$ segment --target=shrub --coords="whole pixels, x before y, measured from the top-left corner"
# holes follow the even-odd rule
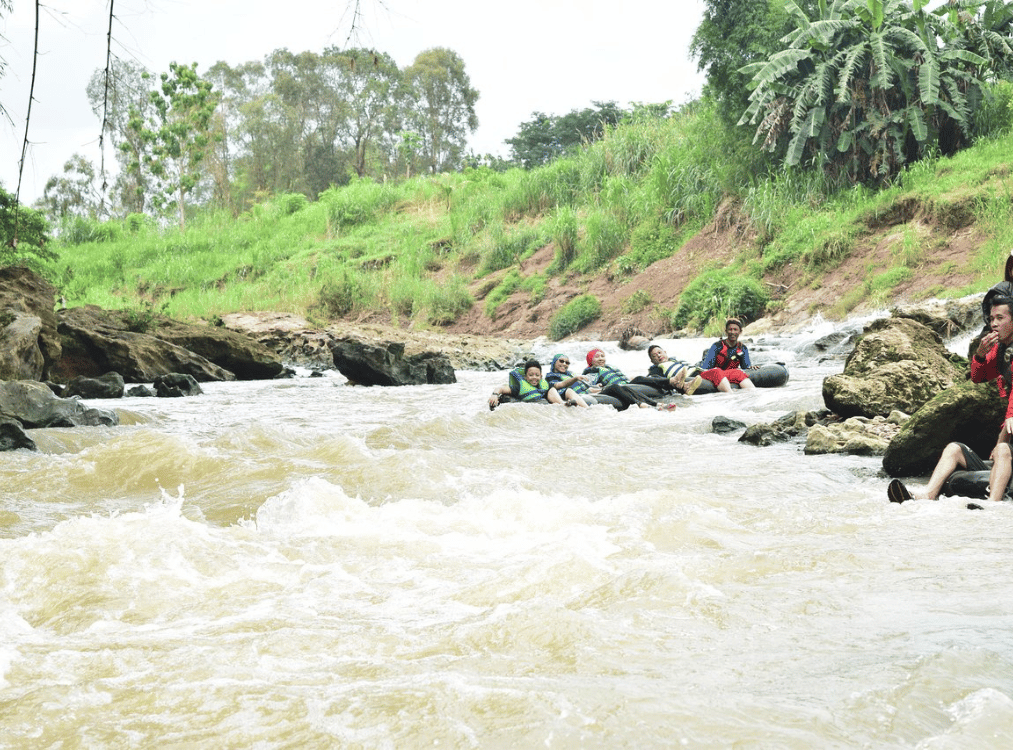
[[[277,199],[282,215],[290,215],[296,213],[304,208],[308,203],[306,196],[300,193],[286,193],[278,196]]]
[[[346,315],[363,302],[363,284],[358,275],[343,268],[335,277],[324,282],[318,295],[316,306],[329,317],[336,318]]]
[[[705,272],[688,285],[682,294],[672,321],[676,329],[690,326],[705,327],[707,323],[714,321],[722,327],[725,319],[733,315],[751,319],[761,317],[770,297],[759,280],[750,277],[733,275],[723,270]]]
[[[554,340],[559,340],[578,331],[601,316],[602,309],[599,300],[591,294],[585,294],[575,298],[557,312],[551,321],[549,327],[549,337]]]
[[[576,269],[584,273],[593,273],[601,269],[616,255],[622,250],[627,238],[626,228],[610,212],[598,211],[589,215],[585,223],[585,246],[575,264]]]

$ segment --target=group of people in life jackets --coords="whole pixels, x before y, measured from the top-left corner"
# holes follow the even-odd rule
[[[591,349],[586,356],[587,367],[579,374],[571,373],[569,356],[560,353],[553,357],[547,374],[543,374],[541,364],[536,360],[530,360],[508,374],[508,383],[496,388],[489,397],[489,409],[494,409],[504,400],[537,403],[564,404],[583,408],[602,401],[623,410],[632,406],[672,411],[677,404],[661,403],[630,385],[645,385],[663,393],[680,393],[691,396],[704,380],[711,382],[718,391],[731,392],[733,383],[746,390],[754,387],[749,379],[748,370],[755,369],[750,360],[748,349],[739,339],[743,327],[740,318],[729,318],[725,325],[725,336],[710,347],[699,365],[694,365],[669,357],[663,348],[656,344],[647,349],[651,365],[646,376],[639,376],[629,379],[621,370],[607,365],[605,353],[599,348]]]
[[[985,325],[970,363],[970,378],[975,384],[996,380],[1004,414],[997,439],[988,460],[984,460],[965,444],[954,441],[946,445],[925,487],[912,492],[901,480],[895,479],[889,483],[887,492],[890,502],[901,503],[914,499],[938,499],[949,476],[956,470],[989,471],[988,500],[1000,501],[1006,498],[1010,480],[1013,475],[1013,454],[1010,443],[1013,432],[1013,376],[1010,363],[1013,358],[1013,250],[1011,250],[1004,267],[1004,280],[987,291],[982,302],[982,311]],[[967,508],[982,509],[978,504],[970,503]]]

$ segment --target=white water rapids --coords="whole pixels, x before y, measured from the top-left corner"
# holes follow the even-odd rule
[[[1013,744],[1013,506],[1002,504],[971,512],[959,498],[890,504],[879,458],[804,455],[798,442],[757,449],[709,430],[714,416],[767,423],[790,411],[822,408],[821,379],[842,369],[842,358],[820,363],[810,344],[831,329],[825,326],[789,337],[750,341],[753,361],[785,361],[792,379],[782,388],[682,398],[676,413],[511,405],[489,412],[485,398],[505,373],[459,372],[456,386],[349,388],[340,376],[261,382],[204,384],[203,397],[90,402],[120,412],[120,427],[32,430],[40,451],[0,453],[0,748],[714,748],[1004,748]],[[610,361],[631,376],[647,371],[647,356],[604,346]],[[662,341],[669,354],[696,361],[705,340]],[[560,349],[582,364],[588,344],[540,347],[543,363]]]

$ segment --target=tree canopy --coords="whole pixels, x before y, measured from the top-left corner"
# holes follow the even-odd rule
[[[1012,4],[998,0],[955,0],[929,13],[926,0],[835,0],[830,4],[821,1],[815,13],[809,13],[792,0],[785,3],[796,28],[782,39],[783,48],[763,60],[747,64],[741,71],[751,77],[749,105],[739,122],[756,125],[755,142],[780,154],[787,165],[809,164],[858,182],[890,182],[904,165],[934,149],[948,154],[968,143],[973,134],[973,113],[988,92],[988,83],[997,76],[1008,75],[1013,57],[1009,36]]]
[[[517,135],[504,141],[511,146],[512,159],[528,169],[546,164],[564,154],[570,149],[601,138],[607,127],[615,125],[628,114],[613,101],[606,102],[592,101],[593,107],[571,110],[568,114],[557,116],[534,111],[530,119],[520,125]]]

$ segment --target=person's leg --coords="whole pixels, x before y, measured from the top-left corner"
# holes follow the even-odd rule
[[[731,369],[724,372],[730,382],[738,385],[740,389],[747,390],[752,389],[756,386],[749,380],[747,373],[739,369]]]
[[[921,493],[912,493],[913,497],[934,500],[939,497],[946,479],[958,468],[967,468],[967,463],[963,448],[960,443],[950,442],[944,449],[932,473],[928,484]]]
[[[750,390],[755,388],[754,384],[747,376],[739,381],[740,389],[745,390]]]
[[[546,399],[549,403],[556,404],[562,404],[563,400],[556,388],[549,388],[546,394]]]
[[[568,388],[564,391],[563,396],[567,403],[571,403],[579,407],[587,408],[588,406],[587,402],[571,388]]]
[[[990,474],[989,493],[989,499],[995,501],[1002,501],[1013,471],[1013,454],[1008,443],[1003,442],[997,445],[992,454],[993,464]]]
[[[732,390],[730,382],[727,378],[722,378],[717,385],[717,390],[721,392],[730,393]]]

